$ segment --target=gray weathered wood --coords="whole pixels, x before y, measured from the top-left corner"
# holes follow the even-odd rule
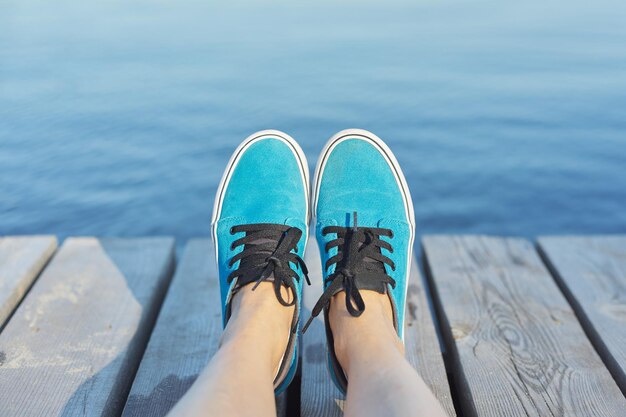
[[[412,364],[440,402],[448,416],[452,417],[456,415],[450,392],[450,388],[445,369],[440,345],[433,322],[426,295],[425,286],[418,268],[417,259],[412,259],[410,277],[407,299],[405,338],[405,350],[408,361]]]
[[[209,239],[195,239],[188,242],[165,300],[133,384],[122,417],[164,417],[188,389],[216,351],[222,334],[222,330],[219,285],[214,256],[213,245]],[[280,414],[284,413],[285,395],[278,397],[277,404]]]
[[[406,354],[409,361],[417,370],[442,404],[450,417],[455,415],[440,349],[432,319],[427,303],[424,288],[415,259],[410,274],[410,283],[407,303],[405,336]],[[329,417],[342,415],[344,399],[331,380],[327,367],[327,350],[323,318],[321,314],[311,325],[303,337],[301,396],[301,416],[318,416]],[[322,292],[320,253],[314,241],[307,246],[306,261],[313,286],[304,288],[303,319],[309,318],[310,311]]]
[[[191,240],[187,244],[164,302],[132,387],[123,413],[123,417],[138,416],[153,417],[165,415],[189,388],[217,348],[222,330],[220,319],[219,286],[217,279],[211,243],[207,240]]]
[[[7,237],[0,237],[0,330],[8,318],[56,249],[57,243],[55,236],[11,236]]]
[[[323,318],[321,314],[312,322],[307,331],[302,337],[301,344],[302,375],[301,380],[301,416],[306,417],[320,416],[327,417],[334,417],[342,415],[344,400],[343,396],[332,382],[327,367],[327,350]],[[301,315],[303,324],[309,318],[312,309],[322,292],[322,275],[320,255],[319,250],[313,236],[309,240],[305,255],[305,261],[308,267],[312,285],[303,287],[303,302]]]
[[[594,237],[543,237],[539,239],[539,245],[543,255],[554,276],[583,325],[587,334],[616,380],[623,393],[626,393],[626,236],[598,236]]]
[[[436,290],[436,302],[447,346],[453,354],[455,378],[465,416],[625,416],[626,401],[609,373],[586,337],[572,310],[529,241],[521,239],[508,239],[472,236],[461,237],[445,236],[431,236],[423,239],[430,283]]]
[[[108,417],[119,416],[171,276],[174,263],[173,238],[122,239],[70,238],[66,241],[34,285],[0,336],[0,401],[3,417],[60,416],[91,416]]]

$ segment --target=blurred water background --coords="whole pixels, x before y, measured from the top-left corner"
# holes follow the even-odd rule
[[[233,148],[251,132],[269,127],[284,130],[300,141],[312,168],[325,141],[336,131],[349,127],[368,128],[386,140],[395,152],[408,178],[415,203],[419,233],[481,233],[529,236],[541,234],[626,232],[626,3],[619,0],[523,1],[480,0],[460,1],[227,1],[178,0],[174,2],[114,0],[100,2],[25,0],[1,0],[0,11],[0,234],[52,233],[59,235],[173,235],[181,239],[208,235],[213,198],[220,177]]]

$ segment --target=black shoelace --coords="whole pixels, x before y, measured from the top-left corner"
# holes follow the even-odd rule
[[[325,308],[329,307],[332,296],[344,289],[346,296],[346,308],[352,316],[357,317],[361,315],[365,309],[365,305],[361,295],[359,289],[371,289],[386,294],[388,284],[394,289],[396,284],[394,279],[386,273],[385,265],[389,265],[395,271],[395,263],[381,252],[381,247],[393,253],[393,248],[389,242],[382,240],[381,236],[393,238],[393,232],[389,229],[381,228],[357,227],[357,212],[353,213],[353,227],[327,226],[322,231],[323,235],[337,233],[337,238],[327,243],[325,248],[326,252],[337,246],[338,253],[330,258],[325,265],[327,269],[336,263],[335,272],[327,277],[325,281],[326,289],[314,307],[311,316],[303,328],[303,334],[312,321]]]
[[[295,305],[297,295],[296,284],[300,279],[292,264],[300,267],[308,284],[310,285],[307,268],[302,258],[297,254],[298,250],[297,245],[302,235],[302,231],[298,228],[279,224],[260,223],[234,226],[230,229],[231,234],[246,232],[245,236],[234,241],[231,246],[232,250],[244,244],[243,250],[230,259],[228,266],[232,267],[236,262],[240,261],[238,268],[227,277],[228,284],[237,279],[237,287],[235,291],[247,284],[255,282],[252,290],[256,289],[260,283],[272,278],[275,295],[280,303],[285,306]],[[286,301],[281,294],[281,285],[286,287],[293,293],[291,302]]]

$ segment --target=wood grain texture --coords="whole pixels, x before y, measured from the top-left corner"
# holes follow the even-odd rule
[[[414,259],[412,264],[406,315],[405,344],[407,357],[442,404],[449,416],[456,416],[452,402],[439,344],[427,302],[425,292],[416,262]],[[342,415],[344,399],[331,380],[327,365],[327,347],[323,319],[321,314],[311,325],[303,337],[301,396],[301,416],[311,417],[315,416],[326,417]],[[307,247],[306,260],[313,286],[304,288],[303,319],[309,318],[310,311],[322,292],[322,277],[320,256],[317,244],[313,242]]]
[[[435,329],[426,294],[425,286],[418,268],[417,259],[413,259],[411,265],[410,280],[407,297],[405,333],[405,350],[407,359],[414,367],[442,405],[448,416],[452,417],[456,415],[450,392],[450,388],[442,356],[441,347]]]
[[[423,239],[430,283],[435,289],[438,314],[444,328],[444,337],[454,359],[453,365],[460,403],[466,416],[521,416],[625,416],[626,401],[581,328],[572,310],[530,243],[525,240],[470,236],[431,236]]]
[[[574,309],[587,334],[616,380],[622,392],[626,394],[626,236],[597,236],[595,237],[543,237],[539,239],[540,250],[561,289]]]
[[[0,401],[3,417],[60,416],[91,416],[108,417],[119,416],[170,279],[174,264],[173,238],[124,239],[70,238],[66,241],[34,285],[0,336]]]
[[[189,388],[217,350],[222,333],[221,310],[218,275],[214,257],[213,245],[209,239],[193,239],[188,242],[170,287],[131,389],[129,397],[123,412],[123,417],[164,417]],[[281,395],[277,400],[279,415],[284,413],[286,397]]]
[[[56,249],[57,245],[56,236],[9,236],[0,238],[0,330],[4,325],[6,321],[32,284]]]

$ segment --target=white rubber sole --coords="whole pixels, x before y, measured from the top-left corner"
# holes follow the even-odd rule
[[[408,225],[410,225],[410,233],[407,257],[407,274],[410,274],[410,268],[413,255],[413,248],[415,236],[415,222],[414,209],[410,192],[406,179],[392,151],[384,141],[374,134],[368,131],[360,129],[347,129],[337,133],[330,138],[324,147],[321,153],[317,163],[313,180],[312,202],[311,206],[313,219],[317,219],[317,205],[319,194],[320,183],[326,163],[333,150],[337,145],[345,140],[356,139],[365,141],[373,145],[381,154],[385,159],[390,168],[394,174],[397,183],[402,193]],[[408,284],[408,278],[405,290],[405,303],[407,298]],[[402,335],[404,339],[404,329],[402,329]]]

